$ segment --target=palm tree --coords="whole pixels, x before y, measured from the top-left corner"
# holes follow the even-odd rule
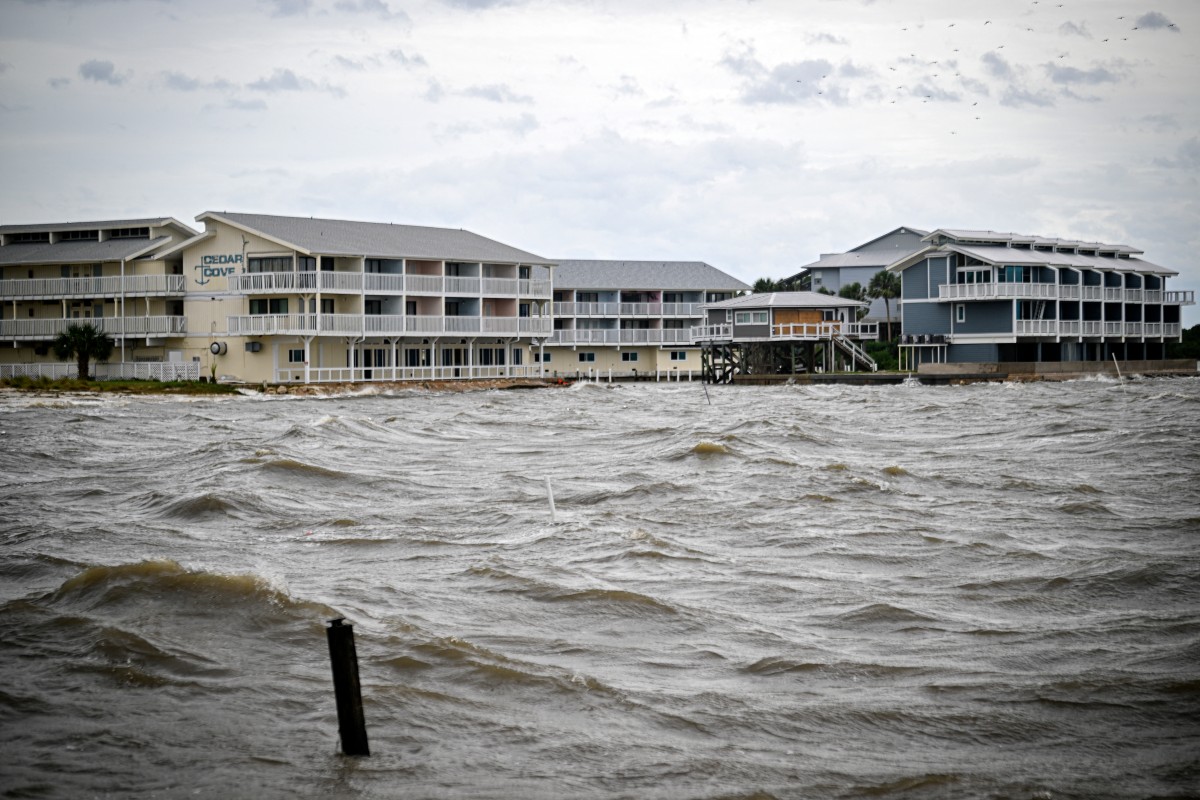
[[[778,284],[773,279],[767,278],[759,278],[754,282],[752,289],[752,293],[770,293],[778,290]]]
[[[866,289],[857,282],[853,282],[843,286],[838,291],[837,296],[865,303],[867,300],[867,294]],[[859,308],[856,312],[856,319],[860,319],[867,314],[867,309]]]
[[[104,361],[110,356],[115,346],[109,335],[93,325],[72,323],[52,341],[52,346],[57,359],[64,361],[75,358],[78,366],[78,378],[85,381],[90,380],[89,364],[91,360]]]
[[[885,310],[887,321],[888,339],[892,338],[892,327],[890,315],[890,299],[898,298],[901,293],[901,280],[899,275],[885,269],[879,271],[871,278],[867,290],[868,296],[872,298],[882,298],[885,303]]]

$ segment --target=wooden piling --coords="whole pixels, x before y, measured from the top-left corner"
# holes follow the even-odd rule
[[[362,704],[358,665],[352,625],[345,623],[344,618],[331,619],[327,631],[327,637],[331,661],[342,751],[345,755],[370,756]]]

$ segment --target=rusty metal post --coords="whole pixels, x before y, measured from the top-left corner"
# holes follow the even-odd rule
[[[368,756],[369,750],[362,704],[357,658],[352,625],[345,623],[343,618],[330,620],[327,634],[335,691],[339,729],[342,751],[345,755]]]

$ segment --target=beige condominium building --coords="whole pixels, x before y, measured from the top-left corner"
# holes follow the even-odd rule
[[[702,306],[736,296],[752,287],[702,261],[669,261],[558,260],[554,278],[553,332],[541,352],[533,353],[549,375],[606,377],[655,376],[667,380],[699,376],[701,368],[700,349],[691,342],[690,327],[704,324]]]
[[[189,327],[185,312],[186,280],[180,259],[163,255],[198,232],[171,217],[158,218],[0,226],[0,378],[20,375],[62,377],[73,374],[76,365],[58,362],[51,351],[51,341],[73,323],[88,322],[113,337],[114,355],[96,371],[99,376],[167,379],[199,377],[198,366],[185,357],[184,346]]]
[[[540,374],[528,355],[532,343],[551,334],[551,261],[465,230],[325,219],[207,211],[197,217],[205,231],[175,246],[185,278],[188,327],[185,354],[219,379],[279,383],[309,383],[507,377]]]

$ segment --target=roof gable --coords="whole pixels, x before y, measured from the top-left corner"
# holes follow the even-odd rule
[[[229,224],[307,254],[400,258],[476,262],[512,263],[551,266],[554,262],[539,256],[465,230],[371,222],[224,212],[205,212],[197,217],[198,221],[214,221]]]

